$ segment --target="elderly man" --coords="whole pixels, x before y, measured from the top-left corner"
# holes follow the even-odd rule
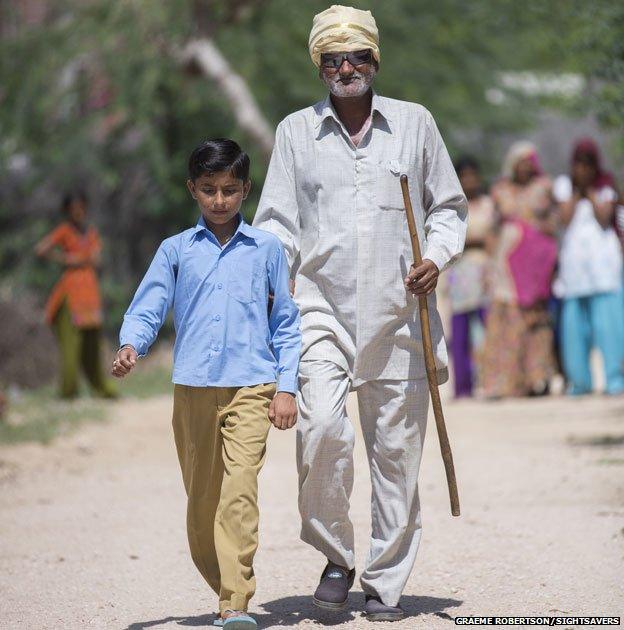
[[[303,339],[298,400],[300,411],[297,446],[302,526],[301,537],[328,558],[313,603],[327,609],[343,609],[354,580],[354,532],[348,513],[353,480],[354,430],[346,414],[347,394],[355,389],[372,481],[372,540],[360,583],[366,596],[365,611],[370,620],[395,620],[404,617],[398,602],[414,563],[421,533],[417,480],[427,417],[428,393],[416,297],[433,292],[440,272],[462,253],[466,227],[466,202],[452,164],[431,114],[418,104],[381,97],[370,89],[380,61],[377,26],[370,12],[336,5],[315,16],[309,42],[310,55],[330,93],[323,101],[288,116],[277,127],[276,142],[254,224],[279,236],[288,254],[296,301],[300,308]],[[399,177],[407,173],[424,255],[423,263],[414,269]],[[440,383],[447,379],[446,353],[441,324],[433,295],[430,300],[433,339]]]

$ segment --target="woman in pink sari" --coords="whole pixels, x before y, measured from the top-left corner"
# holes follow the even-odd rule
[[[557,370],[553,348],[553,334],[547,307],[557,256],[550,178],[542,174],[535,147],[529,142],[518,142],[511,147],[505,160],[503,176],[492,188],[491,195],[501,219],[497,245],[491,268],[490,283],[491,306],[488,314],[483,355],[483,387],[485,396],[492,398],[547,394],[550,379]]]

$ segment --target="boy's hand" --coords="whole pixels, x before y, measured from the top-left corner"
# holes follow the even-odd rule
[[[118,378],[123,378],[135,367],[137,360],[137,353],[133,346],[125,346],[118,350],[116,357],[113,362],[111,371],[112,375]]]
[[[275,427],[282,430],[290,429],[295,425],[297,417],[297,407],[295,397],[293,394],[286,392],[277,392],[270,404],[268,415],[270,420]]]

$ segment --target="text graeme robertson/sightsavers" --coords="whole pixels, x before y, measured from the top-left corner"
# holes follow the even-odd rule
[[[559,617],[547,616],[539,616],[535,617],[527,616],[459,616],[454,619],[456,625],[502,625],[511,626],[522,625],[533,626],[537,625],[544,626],[568,626],[572,625],[591,626],[602,626],[621,625],[620,617],[610,616],[563,616]]]

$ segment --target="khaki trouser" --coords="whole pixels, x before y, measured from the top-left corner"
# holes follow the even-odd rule
[[[275,383],[254,386],[221,388],[215,387],[193,387],[176,384],[174,390],[173,424],[175,440],[188,500],[187,513],[187,530],[192,559],[204,578],[219,596],[220,612],[230,609],[245,610],[255,591],[255,580],[252,563],[258,544],[258,491],[257,476],[264,462],[269,427],[268,408],[276,390]]]

